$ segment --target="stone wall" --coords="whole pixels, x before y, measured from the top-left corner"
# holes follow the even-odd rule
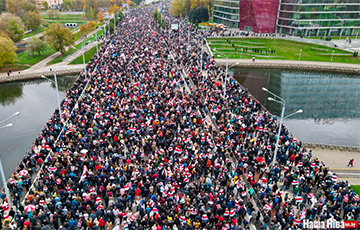
[[[268,63],[260,62],[262,63],[252,62],[239,62],[238,64],[234,64],[232,64],[237,62],[234,60],[229,60],[229,65],[233,65],[232,69],[233,67],[239,68],[251,68],[272,69],[293,70],[297,70],[320,71],[325,71],[332,72],[345,73],[349,73],[360,74],[360,68],[344,66],[333,65],[326,65],[308,64],[298,63],[294,64],[286,63]],[[217,60],[218,64],[224,67],[226,66],[226,60],[220,60],[222,61]]]
[[[19,72],[13,72],[10,76],[2,77],[0,79],[0,83],[10,82],[17,81],[28,80],[33,79],[37,79],[41,78],[41,75],[44,75],[46,77],[52,77],[54,76],[54,72],[52,71],[36,72],[30,73],[26,73],[22,74],[20,70],[20,74],[17,73]],[[68,68],[70,69],[56,70],[56,74],[57,76],[68,75],[75,75],[80,73],[83,69],[84,68]]]

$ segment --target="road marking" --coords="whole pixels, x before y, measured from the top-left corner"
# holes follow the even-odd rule
[[[342,173],[338,172],[340,173],[334,173],[337,175],[359,175],[360,177],[360,173]]]
[[[328,168],[331,170],[343,170],[356,171],[360,171],[360,169],[356,168]]]

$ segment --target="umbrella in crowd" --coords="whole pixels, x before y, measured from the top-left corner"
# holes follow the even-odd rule
[[[28,171],[24,169],[22,170],[18,173],[19,177],[23,177],[27,175],[28,173]]]
[[[26,206],[24,210],[27,212],[31,212],[35,210],[35,205],[31,204],[30,204]]]

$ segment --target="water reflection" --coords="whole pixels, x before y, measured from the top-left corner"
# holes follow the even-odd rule
[[[305,110],[302,114],[298,114],[286,120],[285,124],[295,135],[305,142],[320,143],[360,146],[360,75],[349,75],[315,72],[293,71],[267,70],[232,69],[233,76],[238,81],[272,113],[279,116],[281,112],[281,106],[277,103],[268,100],[269,94],[261,90],[263,86],[286,100],[286,115],[301,109]]]
[[[5,87],[0,87],[0,103],[2,106],[6,106],[14,104],[18,98],[22,97],[23,93],[21,84],[14,84],[10,83],[5,85],[7,86]]]
[[[18,163],[42,129],[58,105],[57,100],[55,85],[47,80],[41,79],[37,80],[0,84],[0,121],[8,117],[15,112],[19,111],[20,115],[12,118],[8,121],[13,123],[13,127],[0,130],[0,156],[2,159],[5,172],[7,176],[9,176]],[[58,77],[60,96],[61,100],[64,97],[67,91],[72,85],[77,77],[78,76],[65,76],[63,77]]]

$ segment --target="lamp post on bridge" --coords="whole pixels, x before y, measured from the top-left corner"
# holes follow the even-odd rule
[[[282,105],[282,110],[281,115],[278,132],[277,133],[275,147],[274,156],[273,154],[272,168],[274,168],[277,157],[278,150],[279,146],[280,135],[281,133],[284,116],[285,110],[285,100],[282,98],[273,93],[264,87],[261,89],[266,92],[267,92],[273,96],[275,97],[268,97],[268,100],[276,102]],[[302,108],[294,113],[287,116],[284,118],[287,118],[293,115],[300,113],[304,112],[303,111]],[[278,99],[275,99],[276,98]]]

